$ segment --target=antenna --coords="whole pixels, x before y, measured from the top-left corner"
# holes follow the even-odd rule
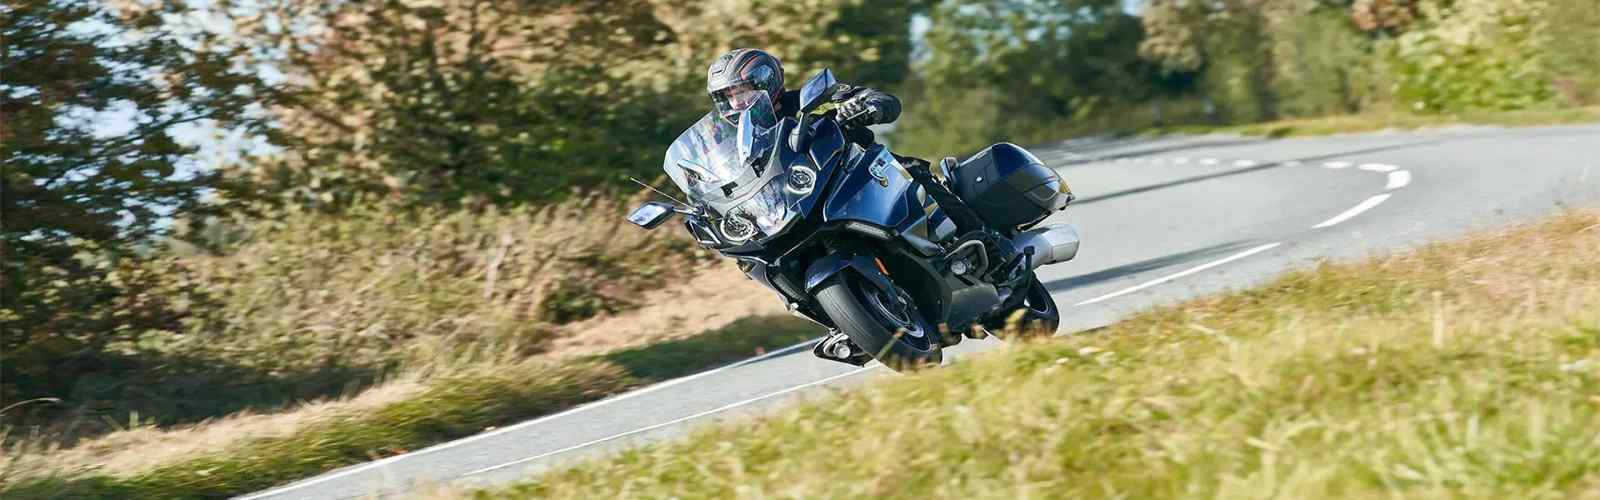
[[[677,203],[682,206],[687,207],[692,206],[680,200],[665,192],[658,189],[635,178],[630,175],[629,179],[634,182]]]

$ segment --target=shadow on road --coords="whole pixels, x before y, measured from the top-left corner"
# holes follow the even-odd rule
[[[1082,275],[1045,282],[1046,289],[1055,292],[1076,289],[1152,270],[1170,267],[1219,255],[1226,254],[1239,249],[1259,244],[1257,240],[1240,240],[1167,255],[1102,270]]]
[[[1270,141],[1270,138],[1200,138],[1178,139],[1182,142],[1171,143],[1174,139],[1170,137],[1151,137],[1147,138],[1105,138],[1098,140],[1088,140],[1066,141],[1045,146],[1051,148],[1061,148],[1070,153],[1083,156],[1085,159],[1077,159],[1067,162],[1065,166],[1109,159],[1147,156],[1195,149],[1252,145]],[[1103,155],[1095,154],[1096,152],[1157,142],[1168,141],[1170,144]]]
[[[714,367],[706,361],[744,363],[748,362],[747,358],[817,337],[823,333],[823,329],[815,324],[786,315],[745,317],[722,328],[693,336],[595,356],[594,359],[616,363],[634,376],[647,381],[660,381],[687,375]]]

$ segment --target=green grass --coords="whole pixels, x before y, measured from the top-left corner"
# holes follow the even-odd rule
[[[0,488],[0,497],[10,499],[43,498],[223,498],[262,489],[348,465],[389,456],[567,408],[613,394],[751,356],[755,353],[800,342],[821,333],[816,325],[786,316],[745,318],[721,329],[688,338],[562,363],[532,363],[491,365],[429,380],[429,388],[417,397],[387,405],[374,412],[343,415],[316,423],[290,437],[253,440],[215,456],[169,464],[131,476],[113,476],[88,473],[31,479]]]
[[[1600,278],[1600,212],[1566,214],[1544,223],[1354,264],[1326,264],[1287,275],[1264,286],[1146,312],[1093,334],[1017,346],[913,376],[885,376],[869,387],[846,391],[756,420],[704,428],[683,441],[652,445],[533,478],[507,489],[473,492],[475,498],[1066,498],[1455,497],[1560,498],[1600,495]]]
[[[1150,128],[1140,134],[1179,134],[1225,133],[1277,137],[1310,136],[1362,132],[1389,129],[1413,129],[1462,124],[1517,126],[1527,126],[1584,123],[1600,121],[1600,107],[1585,107],[1546,110],[1502,111],[1488,111],[1425,115],[1400,113],[1343,115],[1313,118],[1289,119],[1253,124],[1208,126],[1204,125],[1191,125]]]

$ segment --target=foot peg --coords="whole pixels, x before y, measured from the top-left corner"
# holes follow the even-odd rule
[[[872,359],[870,355],[862,349],[851,342],[847,336],[841,332],[833,331],[814,346],[813,354],[819,358],[846,363],[860,367]]]

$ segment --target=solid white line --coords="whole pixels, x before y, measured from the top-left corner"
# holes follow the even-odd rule
[[[1254,247],[1219,260],[1208,263],[1174,274],[1137,285],[1133,287],[1091,299],[1076,303],[1075,306],[1088,305],[1135,292],[1193,274],[1265,251],[1281,245],[1281,242],[1275,242]]]
[[[1313,226],[1313,229],[1329,227],[1345,221],[1380,204],[1389,198],[1390,194],[1386,193],[1372,196],[1359,204],[1317,225]]]
[[[1357,166],[1359,169],[1376,172],[1383,173],[1395,171],[1399,168],[1392,165],[1377,163],[1368,163]]]
[[[1352,165],[1351,163],[1347,162],[1337,161],[1332,162],[1326,162],[1322,164],[1325,167],[1331,169],[1341,169],[1346,168]]]
[[[485,473],[571,451],[641,433],[713,414],[796,391],[867,371],[883,365],[874,364],[831,376],[822,379],[788,388],[676,419],[621,433],[529,457],[465,473],[458,477],[465,477]]]
[[[1409,184],[1411,180],[1411,176],[1409,172],[1405,170],[1400,170],[1388,173],[1386,188],[1391,190],[1401,188]]]
[[[811,339],[749,359],[732,363],[713,369],[665,381],[619,395],[575,407],[556,413],[501,428],[399,455],[388,457],[333,473],[240,497],[236,500],[249,500],[263,498],[329,481],[380,467],[403,459],[452,448],[503,434],[575,413],[592,409],[629,399],[761,360],[790,353],[810,345],[819,339]]]

